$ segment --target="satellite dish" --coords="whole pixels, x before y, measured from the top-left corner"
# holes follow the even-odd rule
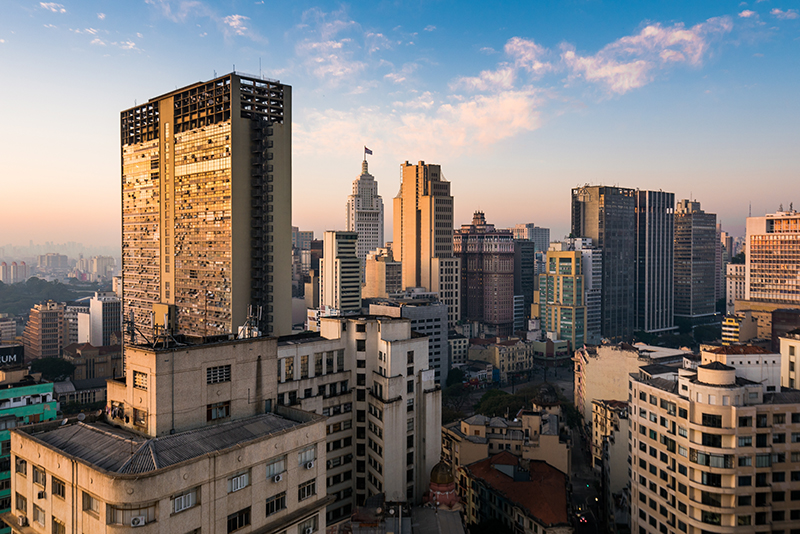
[[[78,421],[84,421],[86,417],[84,413],[79,413],[77,417]]]
[[[68,419],[66,418],[62,420],[61,426],[67,425],[66,424],[68,423]]]

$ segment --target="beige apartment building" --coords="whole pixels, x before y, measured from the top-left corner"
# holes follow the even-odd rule
[[[277,404],[297,407],[327,416],[327,492],[334,500],[327,508],[327,524],[333,524],[344,520],[370,496],[384,493],[388,502],[419,503],[428,487],[430,471],[441,457],[441,390],[429,361],[428,337],[411,331],[411,320],[370,315],[364,316],[321,318],[319,335],[302,334],[280,338],[278,346],[278,369],[271,377],[278,389]]]
[[[800,392],[786,389],[769,392],[767,386],[743,377],[737,366],[739,361],[738,355],[731,366],[716,361],[700,364],[696,370],[682,369],[676,381],[633,372],[629,380],[631,431],[628,438],[631,455],[631,531],[647,534],[666,532],[682,532],[687,534],[793,532],[800,520]]]
[[[29,318],[23,333],[23,342],[25,349],[25,355],[28,360],[42,358],[57,358],[61,356],[61,352],[64,346],[68,345],[68,327],[65,317],[65,304],[49,301],[44,303],[36,304],[30,311]]]
[[[108,402],[104,416],[17,428],[11,432],[13,510],[1,517],[16,533],[121,532],[185,533],[216,532],[302,534],[325,531],[324,509],[330,500],[325,494],[325,417],[294,408],[276,405],[277,342],[275,338],[229,339],[229,335],[201,345],[190,345],[181,337],[163,347],[128,346],[126,378],[108,381]]]
[[[781,368],[781,387],[795,388],[800,382],[797,378],[800,378],[798,364],[800,356],[800,329],[789,332],[780,338]]]
[[[497,417],[489,417],[478,414],[471,417],[442,427],[442,454],[445,461],[455,468],[468,465],[484,459],[502,451],[506,451],[527,460],[543,461],[564,473],[570,473],[572,450],[559,406],[541,406],[534,404],[531,408],[522,410],[512,419]]]
[[[362,290],[362,298],[387,298],[394,294],[402,292],[402,271],[400,262],[394,260],[393,253],[390,248],[379,248],[367,253],[365,263],[365,284]]]

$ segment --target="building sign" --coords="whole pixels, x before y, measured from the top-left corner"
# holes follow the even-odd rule
[[[0,345],[0,367],[6,367],[18,365],[24,363],[24,349],[22,345]]]

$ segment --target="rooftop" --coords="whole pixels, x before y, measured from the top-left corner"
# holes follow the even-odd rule
[[[564,473],[542,461],[529,461],[529,480],[517,480],[497,469],[496,465],[519,466],[519,458],[506,450],[491,457],[469,465],[465,468],[474,476],[482,480],[504,498],[526,509],[528,513],[547,526],[562,524],[568,524],[566,483],[567,479]]]
[[[736,355],[753,354],[771,354],[773,353],[761,347],[753,345],[729,345],[725,346],[705,346],[700,350],[714,354]]]
[[[123,474],[145,474],[205,455],[219,453],[230,448],[286,431],[304,423],[271,413],[267,413],[218,425],[156,438],[146,438],[101,422],[64,424],[52,430],[36,431],[42,426],[52,427],[52,425],[38,425],[16,430],[27,434],[32,439],[40,442],[66,455],[74,457],[107,472]]]
[[[735,368],[724,364],[723,363],[714,361],[709,363],[698,366],[699,368],[704,369],[712,370],[727,371],[735,371]]]
[[[661,364],[651,364],[649,365],[641,366],[640,370],[651,376],[662,374],[679,373],[677,368]]]

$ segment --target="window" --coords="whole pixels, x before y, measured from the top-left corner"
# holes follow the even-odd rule
[[[407,393],[413,393],[414,391],[414,384],[413,380],[409,380],[407,383]]]
[[[52,481],[52,494],[61,498],[65,498],[65,485],[63,481],[54,477],[51,477]]]
[[[126,526],[130,526],[131,522],[134,517],[145,517],[145,524],[150,523],[155,521],[156,503],[147,505],[119,506],[120,507],[108,505],[106,515],[108,524],[117,524]]]
[[[135,425],[143,427],[147,426],[147,412],[143,410],[135,409],[133,411],[133,421]]]
[[[738,516],[737,517],[737,525],[740,526],[747,526],[751,525],[751,515],[740,515]]]
[[[266,474],[267,478],[271,478],[278,474],[282,473],[286,471],[285,464],[286,457],[285,455],[278,458],[275,458],[269,461],[266,466]]]
[[[722,428],[722,415],[707,414],[703,413],[702,416],[702,422],[703,426],[711,427],[716,428]]]
[[[43,469],[36,466],[33,466],[32,470],[33,480],[34,483],[43,487],[46,487],[46,473]]]
[[[314,461],[316,458],[316,447],[317,446],[313,445],[304,449],[298,453],[298,465],[304,465]]]
[[[752,417],[743,417],[743,416],[738,418],[738,426],[741,427],[752,427]]]
[[[23,496],[16,492],[15,497],[15,506],[16,510],[22,511],[23,513],[27,514],[27,499]]]
[[[232,493],[243,489],[249,485],[249,472],[245,472],[236,475],[228,479],[228,492]]]
[[[302,501],[316,494],[316,480],[312,480],[302,484],[298,488],[298,500]]]
[[[66,534],[66,526],[64,522],[60,520],[53,516],[52,521],[52,534]]]
[[[36,505],[33,505],[33,517],[34,521],[38,523],[44,527],[46,520],[46,515],[43,509]]]
[[[366,340],[361,339],[363,340],[356,340],[356,349],[358,352],[362,352],[366,351]]]
[[[211,421],[225,418],[230,417],[230,401],[218,403],[207,405],[207,421]]]
[[[282,492],[278,494],[271,497],[266,500],[266,516],[268,517],[286,508],[286,492]]]
[[[207,368],[207,384],[213,384],[218,383],[227,382],[231,381],[231,365],[224,365],[222,366],[211,367]]]
[[[741,447],[747,447],[752,446],[752,436],[740,436],[738,439],[738,446]]]
[[[82,494],[82,498],[83,510],[97,514],[99,514],[99,501],[94,497],[88,493],[84,491]]]
[[[293,356],[282,360],[284,364],[285,374],[285,380],[289,381],[294,380],[294,360]],[[329,372],[331,371],[329,368]]]
[[[197,504],[197,490],[196,488],[179,495],[173,497],[172,513],[178,513],[194,506]]]
[[[133,371],[133,387],[138,389],[147,390],[148,381],[148,377],[146,373],[141,372],[137,371]]]
[[[27,461],[19,457],[15,457],[15,472],[22,475],[27,475]]]
[[[303,522],[298,525],[298,534],[305,534],[310,531],[311,532],[316,532],[318,528],[317,515]]]
[[[227,532],[230,533],[246,526],[250,525],[251,515],[251,507],[246,508],[228,516],[227,521]]]

